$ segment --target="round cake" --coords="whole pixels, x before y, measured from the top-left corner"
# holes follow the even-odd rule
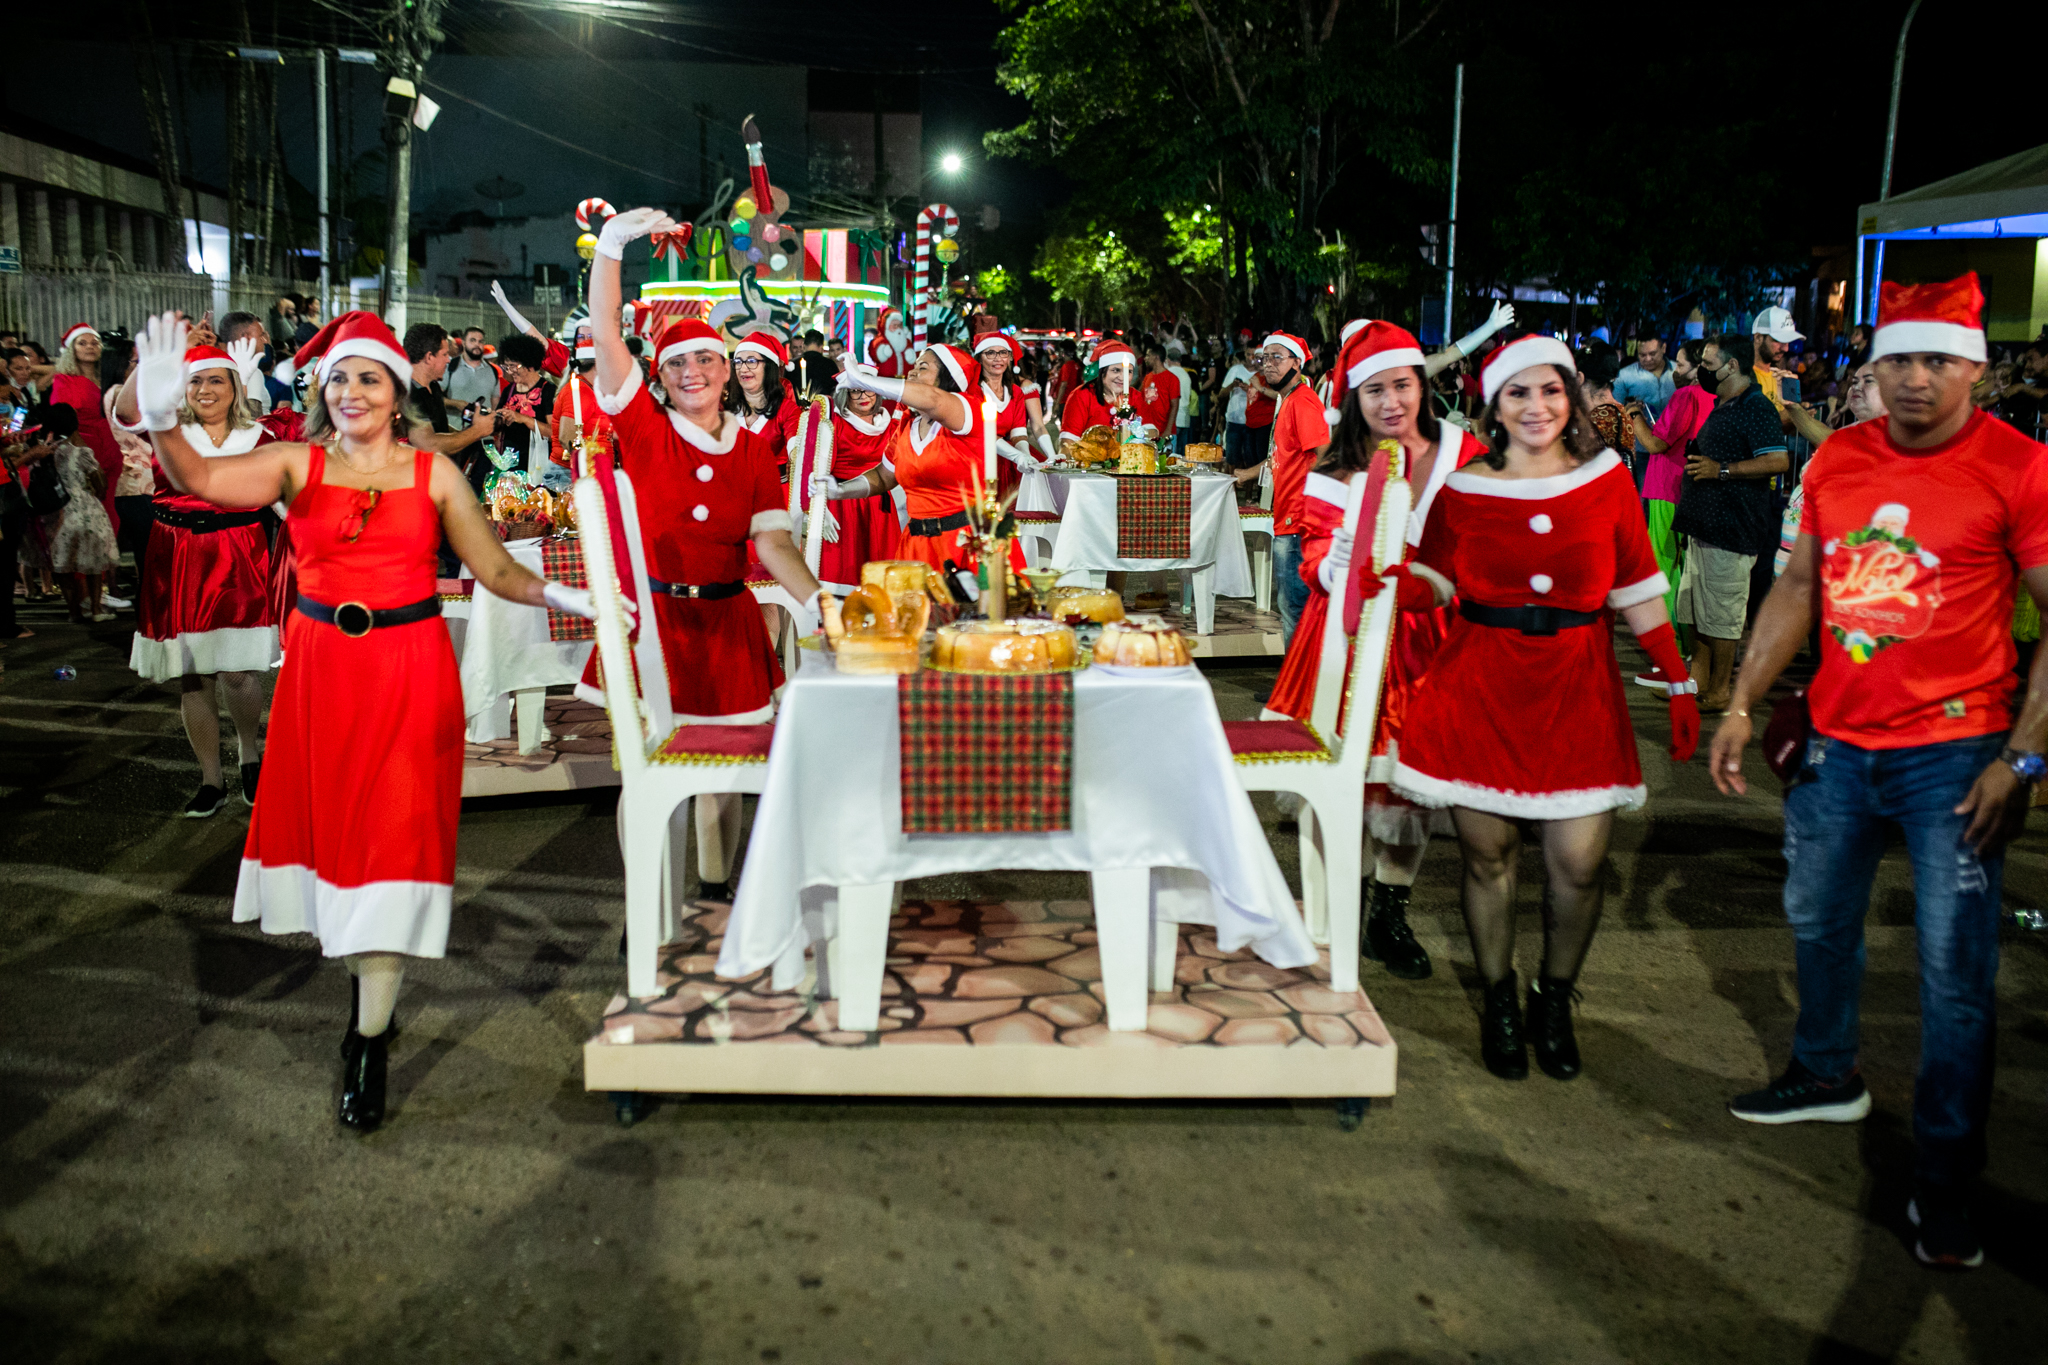
[[[1154,446],[1145,442],[1126,442],[1118,449],[1118,473],[1129,474],[1156,474],[1159,470],[1158,454]]]
[[[1185,640],[1180,631],[1157,616],[1132,616],[1124,620],[1106,623],[1094,648],[1093,659],[1099,664],[1133,667],[1174,667],[1190,664],[1191,657]]]
[[[1062,624],[1038,619],[1022,619],[999,622],[975,621],[943,626],[938,630],[932,653],[933,667],[971,673],[1045,673],[1073,668],[1076,655],[1074,630]]]
[[[1071,586],[1053,588],[1048,612],[1055,618],[1079,617],[1099,624],[1122,620],[1125,614],[1121,594],[1104,588]]]
[[[900,593],[921,593],[927,590],[928,565],[922,560],[877,560],[864,563],[861,570],[861,584],[880,587],[893,599]]]
[[[1193,443],[1186,448],[1183,457],[1187,462],[1195,464],[1221,464],[1224,457],[1222,445],[1213,443]]]

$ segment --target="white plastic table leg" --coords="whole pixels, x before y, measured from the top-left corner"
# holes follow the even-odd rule
[[[838,1025],[843,1032],[871,1032],[878,1029],[881,985],[883,980],[889,921],[896,889],[893,883],[840,886],[838,902],[838,932],[829,950],[828,978],[839,1002]]]
[[[1197,634],[1201,636],[1213,635],[1215,626],[1215,566],[1209,563],[1193,570],[1193,583]]]
[[[1321,836],[1313,807],[1303,800],[1297,815],[1299,834],[1299,861],[1305,922],[1312,941],[1323,944],[1329,941],[1329,887]]]
[[[1339,809],[1337,798],[1326,812],[1328,819],[1322,826],[1326,916],[1331,972],[1331,989],[1342,994],[1358,990],[1363,852],[1361,838],[1331,837],[1330,831],[1362,829],[1362,791],[1348,802],[1350,809]]]
[[[669,809],[653,809],[643,805],[628,811],[622,802],[621,832],[626,904],[628,994],[639,999],[657,994],[657,959],[660,942],[663,844],[667,841]]]
[[[1175,984],[1175,969],[1179,943],[1178,924],[1160,920],[1154,916],[1150,918],[1152,942],[1150,989],[1155,992],[1171,992]]]
[[[1262,612],[1272,611],[1273,603],[1273,588],[1271,538],[1261,533],[1247,533],[1248,553],[1252,561],[1255,607]]]
[[[517,719],[518,739],[518,752],[523,755],[532,754],[549,735],[545,722],[545,709],[546,693],[544,688],[521,689],[513,694]]]
[[[1099,956],[1102,969],[1108,1028],[1112,1031],[1141,1031],[1146,1027],[1148,1008],[1147,974],[1151,911],[1149,867],[1099,870],[1091,873]]]

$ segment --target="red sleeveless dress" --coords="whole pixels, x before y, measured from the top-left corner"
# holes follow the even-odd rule
[[[463,764],[464,716],[457,667],[447,627],[440,617],[372,630],[358,639],[295,611],[285,627],[285,657],[271,705],[266,757],[237,887],[234,919],[261,920],[265,933],[315,932],[328,957],[382,951],[437,958],[444,954],[450,920]],[[332,606],[355,601],[374,610],[405,606],[434,596],[441,520],[429,492],[434,454],[415,454],[412,487],[384,492],[371,508],[369,491],[324,484],[325,449],[311,446],[307,484],[288,509],[299,589],[307,598]]]

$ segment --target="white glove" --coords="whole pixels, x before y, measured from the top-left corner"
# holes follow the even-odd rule
[[[151,431],[166,431],[178,426],[178,410],[185,397],[186,385],[184,354],[190,330],[188,324],[173,313],[167,312],[151,319],[136,339],[138,360],[136,401],[146,428]]]
[[[260,364],[264,344],[253,338],[244,338],[229,344],[225,347],[239,374],[245,397],[267,409],[267,390],[263,383]]]
[[[1050,435],[1041,432],[1037,439],[1038,448],[1043,452],[1045,459],[1049,461],[1057,459],[1054,443]]]
[[[500,282],[493,280],[491,287],[492,297],[511,322],[515,331],[521,334],[529,334],[537,330],[511,303],[507,297]]]
[[[792,614],[799,637],[806,637],[818,632],[821,623],[820,602],[820,592],[814,591],[806,601]]]
[[[836,543],[839,539],[840,527],[835,515],[831,511],[828,505],[821,505],[814,509],[814,515],[822,516],[822,537],[825,542]]]
[[[588,589],[572,587],[555,581],[545,581],[543,591],[543,598],[547,607],[589,620],[595,620],[597,616],[593,595]]]
[[[604,224],[595,249],[598,254],[614,261],[620,261],[625,246],[630,242],[653,233],[675,231],[678,225],[672,217],[659,209],[643,207],[615,215]]]
[[[1333,533],[1330,549],[1318,567],[1318,580],[1326,593],[1334,595],[1336,582],[1345,575],[1350,566],[1355,533],[1350,529],[1341,527]]]
[[[1474,354],[1478,346],[1504,327],[1513,324],[1515,315],[1512,304],[1505,301],[1497,301],[1485,323],[1459,339],[1454,345],[1466,357]]]
[[[893,402],[902,402],[905,385],[904,379],[867,374],[857,370],[847,369],[839,372],[836,378],[837,387],[841,389],[862,389],[876,393]]]
[[[1022,471],[1029,472],[1034,471],[1039,467],[1036,459],[1025,449],[998,439],[995,443],[996,449],[1001,456]]]
[[[874,490],[867,477],[863,475],[843,482],[834,479],[827,471],[821,469],[813,471],[810,487],[814,498],[821,497],[828,501],[871,496]]]

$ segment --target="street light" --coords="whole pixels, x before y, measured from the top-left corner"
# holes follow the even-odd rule
[[[950,174],[959,172],[963,166],[963,158],[957,153],[947,153],[942,156],[940,165],[943,171]]]

